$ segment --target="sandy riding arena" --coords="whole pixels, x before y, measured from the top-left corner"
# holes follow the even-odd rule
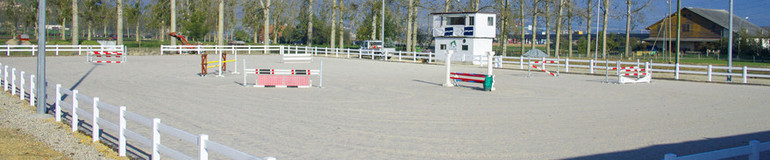
[[[770,97],[770,87],[674,81],[653,79],[651,83],[621,85],[602,83],[605,77],[573,74],[563,74],[557,78],[538,72],[528,79],[526,71],[510,70],[496,70],[496,92],[481,91],[481,84],[460,83],[461,87],[443,88],[445,69],[443,65],[416,64],[367,60],[314,57],[313,63],[283,64],[279,55],[239,55],[238,65],[240,73],[245,58],[250,68],[301,69],[317,69],[323,60],[323,88],[318,88],[318,77],[311,77],[314,87],[306,89],[242,87],[242,74],[223,73],[224,77],[200,77],[200,56],[185,56],[133,56],[124,64],[96,64],[85,62],[84,57],[47,57],[49,92],[57,82],[67,89],[77,89],[80,93],[100,97],[103,102],[125,106],[131,111],[147,117],[159,117],[164,123],[194,134],[208,134],[210,139],[253,155],[290,159],[662,159],[665,153],[685,155],[745,145],[751,140],[770,141]],[[35,58],[0,58],[0,62],[28,72],[35,72]],[[162,142],[195,157],[197,149],[195,145],[167,138]],[[486,73],[485,67],[455,64],[451,67],[454,72]],[[255,77],[251,74],[248,82],[253,85]]]

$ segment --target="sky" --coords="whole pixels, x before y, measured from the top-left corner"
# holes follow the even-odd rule
[[[748,17],[748,21],[749,21],[758,26],[770,26],[770,0],[734,0],[733,12],[737,16],[745,18]],[[646,27],[662,19],[667,15],[668,7],[667,0],[653,0],[651,7],[647,12],[644,23],[635,29],[632,30],[635,32],[640,32]],[[723,9],[729,12],[729,0],[681,0],[681,7],[692,7],[714,9]],[[608,26],[611,30],[620,32],[625,30],[625,20],[621,21],[611,21]],[[677,1],[676,0],[672,0],[672,10],[675,10]]]

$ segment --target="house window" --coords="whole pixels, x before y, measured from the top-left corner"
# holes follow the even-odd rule
[[[473,16],[470,16],[469,19],[469,24],[467,25],[474,25],[475,19]]]
[[[468,45],[462,45],[462,50],[464,51],[468,51]]]
[[[448,25],[465,25],[465,17],[449,17],[448,20]]]
[[[690,32],[690,25],[688,24],[682,24],[682,32]]]
[[[440,46],[440,50],[446,50],[446,46],[448,45],[445,44],[441,44]]]
[[[494,17],[488,17],[488,26],[494,26]]]

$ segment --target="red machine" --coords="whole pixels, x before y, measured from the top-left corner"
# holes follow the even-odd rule
[[[175,32],[170,32],[172,33],[168,33],[168,35],[173,37],[180,41],[183,44],[181,45],[189,46],[191,46],[186,48],[190,49],[192,49],[195,47],[190,47],[194,45],[192,44],[191,44],[186,40],[185,36],[178,34]],[[197,52],[188,52],[191,53],[196,53],[197,55]]]

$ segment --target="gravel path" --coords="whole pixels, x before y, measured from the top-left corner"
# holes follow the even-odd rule
[[[33,108],[27,103],[21,101],[15,96],[11,96],[10,93],[4,92],[0,96],[0,122],[3,127],[19,129],[23,133],[28,134],[36,138],[41,142],[49,146],[54,150],[62,153],[70,159],[81,160],[86,160],[107,159],[93,147],[86,144],[80,143],[78,139],[74,137],[72,133],[66,131],[63,125],[53,122],[53,118],[49,115],[42,116],[35,114]]]

